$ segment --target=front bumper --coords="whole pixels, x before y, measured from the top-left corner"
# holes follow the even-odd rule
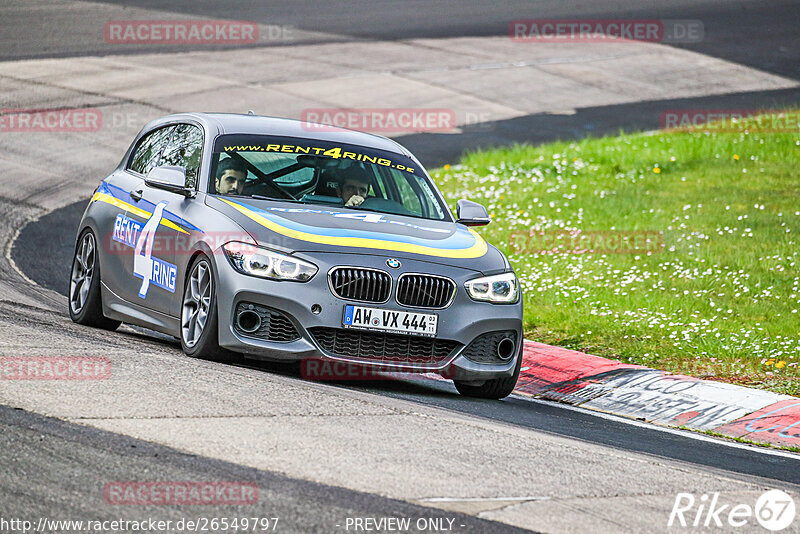
[[[249,359],[280,361],[295,361],[312,358],[349,362],[399,371],[434,372],[456,380],[474,381],[511,376],[521,352],[522,340],[522,298],[517,304],[501,305],[472,301],[464,289],[464,281],[481,275],[477,272],[421,261],[403,260],[401,269],[386,268],[386,256],[342,254],[297,255],[319,266],[319,271],[311,281],[304,283],[268,280],[241,274],[230,265],[224,255],[215,255],[218,285],[216,293],[219,323],[219,343],[221,347],[242,353]],[[318,332],[317,328],[342,329],[343,309],[349,303],[383,309],[436,313],[439,317],[436,339],[453,341],[457,345],[446,358],[435,362],[407,364],[356,358],[326,351],[311,332]],[[456,282],[456,294],[451,304],[446,309],[432,310],[407,308],[397,303],[394,297],[394,286],[389,301],[384,304],[353,302],[338,298],[330,291],[327,272],[337,264],[380,269],[390,274],[395,282],[400,274],[407,272],[422,273],[449,277]],[[289,319],[299,335],[296,340],[276,342],[244,334],[235,327],[236,313],[243,302],[277,310]],[[466,358],[464,354],[468,345],[484,333],[510,330],[516,334],[514,356],[505,361],[482,363]],[[312,313],[312,307],[319,308],[318,313]]]

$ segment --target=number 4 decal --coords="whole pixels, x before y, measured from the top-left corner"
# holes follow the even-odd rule
[[[152,250],[156,232],[161,221],[162,215],[167,202],[161,202],[156,206],[152,215],[145,225],[136,243],[134,259],[134,265],[133,272],[136,277],[142,278],[142,283],[139,292],[139,297],[145,298],[148,291],[151,279],[151,274],[153,270]]]
[[[146,298],[151,282],[155,285],[174,293],[177,270],[175,266],[152,256],[152,250],[157,231],[162,219],[163,212],[168,203],[164,201],[156,205],[152,215],[144,226],[137,240],[134,255],[133,275],[143,280],[138,293],[140,298]]]

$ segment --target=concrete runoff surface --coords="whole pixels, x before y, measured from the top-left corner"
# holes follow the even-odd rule
[[[111,334],[71,324],[63,295],[32,284],[14,268],[9,248],[20,226],[55,209],[86,199],[98,181],[114,167],[138,128],[151,117],[186,109],[226,110],[235,94],[243,109],[252,105],[259,113],[292,114],[308,107],[355,105],[357,83],[333,78],[323,64],[336,61],[337,72],[371,84],[381,106],[400,107],[415,102],[496,113],[511,120],[539,111],[554,113],[581,105],[635,104],[643,98],[695,98],[749,92],[792,91],[799,85],[794,80],[685,51],[650,45],[627,45],[617,51],[643,67],[677,53],[674,64],[701,64],[715,76],[692,86],[643,84],[638,95],[619,91],[628,63],[599,58],[579,47],[569,50],[571,61],[551,67],[569,81],[559,87],[569,98],[543,91],[541,101],[530,98],[530,86],[520,84],[517,70],[558,60],[563,51],[529,47],[512,61],[532,61],[531,66],[497,68],[494,87],[467,71],[513,54],[504,40],[467,38],[406,43],[369,43],[360,49],[332,43],[286,49],[296,70],[282,80],[247,68],[246,53],[236,50],[99,58],[66,58],[2,63],[0,73],[5,108],[92,107],[102,110],[107,124],[98,132],[9,133],[0,137],[0,212],[7,224],[0,226],[4,255],[0,262],[0,356],[94,356],[111,358],[112,374],[106,381],[1,381],[0,404],[60,420],[39,425],[78,425],[83,433],[109,432],[202,458],[283,477],[287,489],[300,480],[370,495],[354,510],[368,516],[391,499],[469,515],[527,529],[555,532],[665,531],[677,494],[720,495],[728,502],[752,503],[767,489],[782,488],[797,496],[797,483],[757,470],[756,463],[775,464],[787,473],[800,472],[793,458],[755,453],[747,459],[732,453],[712,466],[623,445],[641,431],[619,425],[623,443],[613,446],[592,443],[592,432],[566,437],[553,430],[580,421],[601,433],[606,420],[548,408],[550,431],[502,419],[502,412],[529,413],[544,409],[517,399],[496,403],[462,403],[462,411],[445,407],[460,398],[443,384],[409,397],[386,390],[303,382],[295,376],[187,359],[174,344],[127,327]],[[31,489],[8,510],[26,510],[35,501],[53,506],[69,498],[64,484],[97,488],[90,469],[60,469],[59,453],[86,466],[85,441],[66,435],[76,446],[50,438],[31,421],[34,432],[8,430],[15,438],[6,450],[20,466],[26,450],[43,486]],[[468,89],[462,96],[435,74],[419,74],[432,64],[454,70]],[[381,54],[420,58],[421,66],[412,60],[403,72],[383,73]],[[141,481],[171,475],[163,465],[150,463],[126,472]],[[53,247],[70,241],[74,229],[55,223],[42,231]],[[608,60],[604,87],[591,88],[592,63]],[[3,485],[24,494],[17,476],[5,471]],[[109,463],[130,465],[130,453],[115,449]],[[326,80],[337,84],[342,96],[332,99],[324,90]],[[380,515],[416,513],[418,509],[388,507]],[[280,54],[253,50],[264,66]],[[345,508],[320,506],[319,517],[331,517]],[[689,437],[646,435],[665,444]],[[198,75],[209,64],[221,65],[213,76]],[[211,476],[202,471],[175,473],[175,477]],[[75,507],[76,513],[90,518],[97,510]],[[358,55],[366,60],[354,66],[341,60]],[[54,262],[51,270],[66,276],[66,268]],[[49,247],[40,249],[41,262],[49,261]],[[484,97],[505,90],[498,102]],[[700,451],[711,445],[692,441]],[[578,70],[566,76],[569,62]],[[104,478],[120,472],[102,471]]]

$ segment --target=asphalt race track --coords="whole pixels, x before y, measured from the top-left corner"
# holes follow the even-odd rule
[[[642,97],[609,98],[620,86],[598,88],[569,69],[604,61],[603,51],[574,48],[569,58],[547,50],[529,61],[537,66],[563,60],[562,77],[571,80],[555,97],[545,93],[552,71],[541,71],[542,81],[512,68],[497,73],[498,81],[463,86],[461,107],[485,105],[491,123],[465,124],[456,132],[396,135],[429,167],[455,161],[465,149],[657,128],[659,110],[690,108],[731,109],[781,107],[800,103],[800,4],[785,1],[745,2],[687,0],[664,2],[526,2],[236,2],[236,7],[211,1],[169,3],[138,0],[121,2],[9,2],[0,7],[0,108],[92,106],[133,120],[98,133],[0,134],[0,244],[0,356],[94,356],[111,358],[111,379],[79,383],[0,381],[0,519],[169,519],[247,516],[280,517],[278,532],[345,532],[348,518],[410,517],[444,521],[457,532],[662,532],[678,493],[719,494],[724,503],[753,503],[767,488],[800,492],[800,455],[756,448],[684,431],[669,430],[518,396],[494,402],[461,398],[449,383],[429,380],[329,383],[306,382],[290,367],[249,362],[227,365],[186,358],[175,340],[124,325],[114,334],[80,327],[69,320],[64,295],[78,221],[94,186],[117,162],[145,120],[189,106],[221,106],[231,90],[266,115],[307,99],[339,106],[341,102],[322,99],[319,68],[307,58],[330,59],[355,74],[334,79],[346,90],[353,76],[382,76],[381,56],[407,44],[439,54],[455,77],[504,55],[510,19],[547,17],[699,19],[704,22],[707,38],[697,44],[614,49],[624,61],[610,66],[624,81],[624,62],[645,67],[655,56],[674,66],[665,76],[676,87],[641,86]],[[244,47],[160,47],[108,48],[101,31],[108,19],[232,18],[293,27],[295,40]],[[244,481],[258,485],[258,502],[247,506],[116,506],[104,499],[103,488],[112,481]],[[290,72],[271,86],[268,74],[233,82],[230,75],[253,54],[263,63],[279,48],[310,67]],[[392,74],[435,103],[456,90],[442,81],[423,87],[412,59]],[[336,56],[342,50],[363,52],[364,64],[354,65]],[[683,68],[699,75],[699,82],[681,86]],[[197,74],[207,64],[219,70]],[[165,73],[176,64],[175,79]]]
[[[184,453],[169,448],[111,433],[92,429],[6,407],[0,407],[1,457],[7,469],[1,485],[4,496],[4,517],[81,517],[101,520],[138,519],[140,514],[132,508],[102,510],[103,499],[96,490],[110,480],[142,480],[156,472],[166,480],[244,480],[258,484],[260,505],[248,511],[252,516],[288,518],[286,528],[294,531],[315,532],[326,524],[332,531],[342,518],[387,515],[441,518],[446,515],[421,506],[346,489],[286,477],[278,474]],[[477,519],[466,515],[448,513],[447,517],[455,519],[462,532],[523,532],[521,529]],[[194,506],[177,506],[157,515],[163,520],[200,517]],[[216,508],[216,514],[236,516],[237,506]],[[67,479],[52,477],[56,473],[70,473]],[[25,452],[20,454],[20,443],[26,443]]]

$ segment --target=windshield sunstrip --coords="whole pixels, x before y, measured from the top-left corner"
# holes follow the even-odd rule
[[[225,135],[218,138],[215,143],[214,152],[262,152],[304,154],[335,159],[347,159],[386,167],[423,176],[414,161],[403,155],[371,149],[354,145],[300,138],[274,136],[246,135]]]

